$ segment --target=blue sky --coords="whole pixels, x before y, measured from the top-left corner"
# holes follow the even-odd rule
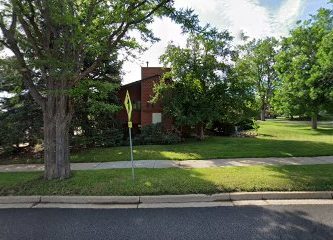
[[[175,0],[176,7],[189,7],[194,9],[203,23],[210,23],[220,29],[228,29],[236,39],[240,32],[242,31],[252,38],[262,38],[268,36],[274,36],[276,37],[288,35],[289,31],[295,24],[297,20],[308,18],[309,14],[315,14],[320,7],[329,7],[328,0]],[[125,74],[123,78],[123,83],[127,83],[140,79],[140,66],[145,66],[147,60],[150,66],[160,66],[158,58],[163,53],[168,42],[172,41],[182,46],[185,43],[186,37],[181,35],[180,27],[173,23],[167,19],[158,20],[152,26],[152,28],[161,41],[149,47],[148,51],[141,55],[141,57],[125,63],[124,68]]]
[[[308,18],[309,14],[315,14],[318,9],[322,7],[329,7],[328,0],[175,0],[175,4],[177,8],[184,8],[188,7],[194,9],[203,23],[210,23],[217,28],[229,30],[236,39],[240,32],[242,31],[252,38],[262,38],[268,36],[274,36],[276,37],[288,35],[289,30],[294,26],[297,20]],[[128,83],[141,79],[141,66],[145,66],[148,60],[150,66],[160,66],[159,57],[165,50],[167,44],[171,41],[182,46],[185,45],[186,37],[181,34],[181,28],[167,19],[157,19],[151,26],[156,35],[161,41],[150,46],[148,50],[138,58],[125,62],[123,69],[124,74],[123,79],[123,83]],[[0,97],[4,95],[0,91]]]
[[[327,2],[329,2],[326,0],[308,0],[305,5],[305,8],[302,15],[301,16],[302,19],[306,19],[307,18],[309,14],[315,14],[317,10],[318,9],[322,7],[328,6]]]

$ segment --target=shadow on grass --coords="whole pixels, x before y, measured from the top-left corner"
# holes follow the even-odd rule
[[[134,146],[134,160],[184,160],[207,159],[259,157],[284,157],[317,156],[333,155],[333,136],[332,143],[324,142],[293,140],[283,140],[260,138],[243,138],[221,137],[211,137],[201,142],[196,142],[173,145],[156,145]],[[130,157],[129,147],[115,147],[111,148],[98,148],[71,154],[71,162],[99,162],[128,161]],[[42,159],[16,159],[14,162],[7,159],[0,159],[0,164],[33,163],[42,163]],[[321,128],[319,131],[327,131]]]
[[[118,169],[115,170],[73,171],[71,178],[64,180],[55,180],[47,181],[42,178],[42,173],[31,172],[15,173],[0,173],[0,195],[123,195],[127,196],[140,195],[182,194],[208,193],[212,193],[216,192],[216,185],[213,183],[202,178],[200,173],[189,170],[181,169],[135,169],[135,182],[132,181],[131,169]]]
[[[133,183],[130,169],[104,170],[74,171],[72,178],[61,181],[57,180],[49,181],[42,180],[42,173],[0,173],[0,195],[150,195],[173,194],[191,194],[202,193],[209,194],[221,192],[250,191],[301,191],[312,190],[316,191],[333,190],[333,165],[281,166],[230,167],[203,169],[135,169],[136,178]]]
[[[271,138],[275,137],[277,137],[270,134],[259,133],[258,135],[264,137],[273,137]]]
[[[333,139],[333,128],[319,128],[321,129],[312,130],[315,132],[321,135],[328,135],[332,136]]]
[[[329,134],[329,135],[333,133],[333,122],[329,122],[325,121],[321,122],[318,122],[318,129],[314,130],[315,129],[311,129],[311,122],[299,121],[274,121],[274,125],[262,126],[265,128],[270,128],[268,127],[275,128],[283,128],[279,130],[285,131],[289,129],[293,131],[305,131],[308,133],[312,133],[310,132],[317,133],[321,133],[324,135]],[[271,123],[269,120],[268,124]],[[260,132],[260,127],[259,130]]]
[[[135,147],[135,159],[142,160],[152,159],[153,160],[162,160],[166,159],[173,160],[183,160],[206,159],[233,158],[260,157],[285,157],[308,156],[318,156],[333,155],[333,143],[327,143],[310,141],[280,140],[253,138],[222,138],[218,139],[214,138],[214,140],[195,144],[188,145],[188,144],[168,146],[139,146]],[[101,155],[97,158],[103,162],[103,156]],[[112,157],[107,159],[112,161]]]
[[[262,167],[269,171],[276,180],[275,182],[285,182],[284,186],[279,188],[284,191],[297,191],[301,190],[308,191],[333,191],[333,164],[326,164],[324,165],[306,165],[294,166],[290,165],[280,166],[268,166]]]

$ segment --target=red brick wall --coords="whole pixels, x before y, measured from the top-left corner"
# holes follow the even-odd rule
[[[152,124],[152,113],[158,113],[162,112],[162,108],[161,108],[160,104],[153,104],[149,103],[153,95],[153,90],[154,84],[160,81],[160,77],[163,73],[163,72],[162,68],[158,67],[142,67],[141,70],[141,76],[143,80],[141,82],[141,125],[143,126],[147,125]]]
[[[142,80],[129,84],[122,86],[118,94],[119,98],[123,107],[123,105],[127,89],[128,90],[132,101],[133,102],[141,101],[141,110],[133,110],[132,117],[133,127],[142,126],[152,124],[152,113],[162,113],[162,108],[160,104],[153,104],[149,103],[153,95],[154,84],[160,81],[160,79],[164,72],[169,71],[169,69],[165,69],[158,67],[141,67],[141,74]],[[117,118],[122,122],[124,122],[124,127],[127,123],[127,114],[124,106],[123,109],[118,113]],[[162,115],[162,120],[163,126],[167,129],[172,129],[172,121]]]
[[[141,125],[143,126],[147,125],[152,124],[152,113],[162,113],[162,108],[160,104],[159,103],[153,104],[149,103],[154,93],[153,92],[154,84],[159,82],[161,77],[162,77],[163,73],[164,73],[170,70],[168,69],[164,69],[160,67],[142,67],[141,70],[141,76],[143,80],[141,82]],[[162,119],[163,123],[165,119],[166,120],[163,116]],[[165,121],[166,124],[169,121]]]
[[[142,67],[141,70],[141,79],[143,79],[157,75],[163,76],[161,75],[163,75],[163,73],[170,71],[170,69],[169,68],[153,67]]]

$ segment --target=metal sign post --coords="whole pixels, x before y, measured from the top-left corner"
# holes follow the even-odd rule
[[[134,167],[133,151],[132,140],[131,132],[132,124],[131,120],[132,114],[132,105],[130,97],[128,90],[127,89],[126,96],[124,102],[125,107],[128,115],[128,125],[129,131],[130,149],[131,160],[132,170],[132,176],[133,182],[135,178]]]
[[[134,167],[133,152],[132,142],[131,133],[131,128],[129,128],[129,132],[130,146],[131,161],[132,169],[132,176],[133,182],[135,178],[134,171]]]

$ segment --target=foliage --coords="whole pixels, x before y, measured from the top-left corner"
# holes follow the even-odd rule
[[[109,147],[120,146],[123,142],[123,136],[124,138],[123,130],[119,128],[111,128],[109,125],[108,127],[104,129],[100,129],[91,135],[84,134],[80,135],[73,135],[71,144],[75,149],[79,149],[82,150],[83,148],[92,147]]]
[[[282,48],[280,53],[277,58],[276,68],[282,81],[281,86],[276,94],[274,106],[279,112],[289,116],[305,114],[312,117],[313,123],[313,128],[316,128],[316,120],[319,112],[329,108],[333,103],[332,92],[333,87],[331,75],[331,63],[329,63],[332,57],[332,44],[330,40],[333,28],[333,11],[328,9],[320,9],[317,14],[306,21],[300,23],[295,29],[291,31],[291,36],[286,38],[282,42]]]
[[[21,75],[26,88],[43,111],[44,131],[44,154],[46,163],[45,174],[46,179],[62,179],[70,177],[69,150],[69,134],[70,124],[75,110],[71,94],[86,78],[91,79],[99,73],[98,68],[111,59],[116,54],[120,52],[131,57],[133,50],[144,50],[138,39],[148,42],[153,42],[157,40],[149,26],[153,21],[155,17],[167,16],[183,24],[183,31],[192,26],[187,19],[194,20],[198,18],[189,11],[176,11],[171,0],[108,0],[104,1],[88,0],[65,1],[59,0],[50,1],[8,0],[0,0],[1,7],[0,18],[0,28],[2,33],[0,37],[0,48],[4,46],[13,52],[17,61],[16,68]],[[101,109],[92,109],[96,112]]]
[[[223,136],[230,136],[238,132],[242,131],[255,129],[256,131],[259,127],[258,123],[253,119],[247,118],[236,123],[230,122],[223,122],[215,121],[208,125],[208,130],[214,134],[212,135]]]
[[[10,99],[6,99],[3,107],[7,108],[5,112],[0,112],[0,145],[5,148],[6,152],[16,151],[20,151],[23,146],[33,148],[35,144],[40,143],[40,139],[42,138],[42,116],[41,109],[33,101],[30,96],[26,94],[23,94]]]
[[[246,83],[232,76],[232,69],[230,61],[234,54],[231,48],[230,43],[232,39],[228,32],[220,32],[215,29],[208,28],[203,32],[199,34],[193,34],[188,38],[186,47],[182,48],[173,44],[168,45],[166,52],[160,58],[162,62],[165,66],[171,66],[171,71],[164,75],[164,81],[154,87],[155,94],[153,101],[161,100],[163,107],[164,113],[174,119],[177,126],[181,127],[185,126],[202,127],[209,122],[226,120],[233,121],[239,121],[239,118],[244,117],[244,112],[248,110],[252,98]]]
[[[177,134],[173,132],[169,132],[164,130],[162,124],[158,123],[157,124],[153,124],[145,126],[141,128],[141,133],[134,138],[134,144],[144,145],[155,144],[175,144],[180,142],[181,140],[180,138]]]
[[[261,113],[261,120],[265,120],[266,115],[268,115],[268,111],[270,108],[272,96],[274,95],[274,91],[278,84],[278,79],[277,74],[274,68],[275,62],[275,57],[278,52],[278,41],[274,38],[267,38],[263,40],[253,40],[249,42],[244,45],[239,47],[239,55],[236,60],[235,71],[238,78],[242,78],[252,83],[255,92],[258,100]]]
[[[119,124],[115,118],[115,113],[121,108],[116,93],[120,86],[120,80],[122,62],[118,60],[116,54],[109,61],[105,62],[95,70],[96,74],[89,76],[81,82],[76,88],[72,90],[71,94],[74,100],[75,110],[71,127],[73,132],[78,134],[74,135],[72,143],[75,148],[81,147],[114,146],[120,145],[123,137],[123,133]],[[90,65],[92,60],[86,59],[86,65]]]
[[[258,134],[258,131],[260,127],[260,126],[255,119],[252,119],[253,123],[253,128]]]
[[[333,113],[333,59],[333,31],[332,29],[329,33],[324,36],[319,48],[318,53],[318,58],[319,64],[322,68],[323,78],[322,84],[324,85],[323,88],[327,88],[326,92],[327,96],[331,101],[327,101],[325,105],[325,102],[323,107],[331,113]]]
[[[1,89],[5,91],[9,95],[1,99],[0,106],[0,146],[4,147],[6,152],[18,152],[24,149],[22,146],[32,149],[36,143],[40,142],[42,135],[41,126],[42,128],[42,112],[40,108],[25,91],[20,76],[14,66],[16,63],[15,59],[11,58],[0,59],[0,81]]]
[[[73,120],[71,126],[71,146],[75,148],[104,146],[107,147],[120,145],[123,138],[123,134],[118,125],[115,119],[114,112],[119,109],[118,102],[115,92],[118,88],[120,84],[120,71],[121,63],[115,59],[109,62],[97,70],[100,72],[90,79],[86,79],[79,84],[71,93],[74,101],[76,111],[73,116]],[[21,77],[13,65],[17,64],[14,58],[2,58],[1,63],[0,72],[2,89],[7,91],[10,96],[2,100],[0,119],[0,140],[1,146],[5,148],[6,152],[13,152],[17,153],[22,150],[33,149],[36,143],[41,143],[43,138],[42,127],[42,113],[41,109],[26,92]],[[76,135],[73,134],[80,129],[82,134]]]

